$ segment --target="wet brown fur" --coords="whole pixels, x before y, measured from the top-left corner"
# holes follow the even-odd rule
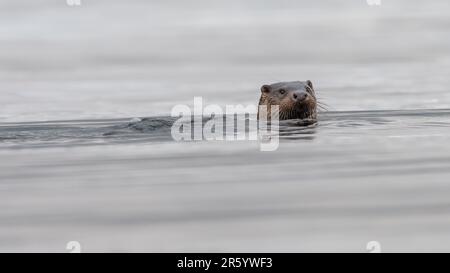
[[[298,81],[296,82],[282,82],[269,85],[263,85],[261,88],[261,94],[259,102],[259,105],[267,105],[268,120],[270,118],[271,105],[279,105],[279,120],[298,119],[306,119],[317,120],[317,101],[314,89],[310,81],[302,82]],[[293,93],[302,95],[306,94],[306,99],[300,101],[296,101],[293,98]],[[259,109],[258,111],[258,120],[260,116]]]

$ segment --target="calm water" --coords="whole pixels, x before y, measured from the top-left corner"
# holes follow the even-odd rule
[[[0,0],[0,251],[65,251],[67,241],[80,241],[83,251],[347,251],[365,252],[367,241],[379,241],[383,251],[450,251],[450,96],[450,1],[382,1],[381,7],[370,7],[363,1],[237,1],[154,1],[82,1],[81,7],[68,7],[64,1]],[[170,135],[172,107],[178,103],[192,105],[194,96],[202,96],[206,104],[256,104],[260,85],[278,80],[312,80],[320,99],[328,105],[329,111],[320,113],[318,126],[305,127],[282,124],[279,150],[261,153],[258,141],[214,141],[174,142]]]

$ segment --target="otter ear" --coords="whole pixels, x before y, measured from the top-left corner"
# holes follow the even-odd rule
[[[271,87],[268,85],[263,85],[261,88],[261,92],[264,93],[269,93],[271,91]]]
[[[308,86],[313,90],[314,90],[312,82],[309,80],[306,81],[307,86]]]

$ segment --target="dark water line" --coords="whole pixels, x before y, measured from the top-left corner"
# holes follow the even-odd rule
[[[166,116],[156,116],[156,117],[95,120],[75,120],[38,122],[4,123],[0,124],[0,148],[10,149],[31,147],[35,148],[56,147],[69,147],[81,145],[92,145],[138,143],[153,143],[173,141],[171,130],[174,123],[178,118]],[[387,132],[394,132],[408,135],[413,130],[420,130],[419,133],[424,134],[433,130],[441,134],[445,134],[442,128],[450,127],[450,109],[435,109],[433,110],[400,110],[366,111],[338,111],[320,112],[317,124],[309,124],[299,120],[280,121],[279,134],[280,138],[291,141],[313,141],[318,131],[323,135],[343,134],[347,136],[363,132],[358,129],[365,129],[365,133],[372,129]],[[231,121],[228,116],[214,117],[217,121],[222,120],[224,127],[232,126],[235,134],[239,133],[235,125],[235,120],[245,120],[245,134],[255,129],[250,126],[250,120],[255,121],[256,116],[236,115]],[[212,118],[202,117],[202,124],[197,124],[192,116],[183,121],[192,128],[203,125]],[[228,133],[227,129],[223,128],[223,133]]]
[[[369,117],[376,116],[380,117],[391,116],[422,116],[445,115],[450,115],[450,109],[411,109],[409,110],[372,110],[364,111],[366,110],[344,111],[319,111],[319,119],[324,118],[347,116],[352,117]],[[177,118],[165,115],[160,116],[142,117],[130,117],[110,119],[85,119],[63,120],[36,121],[18,122],[0,122],[0,127],[7,126],[37,125],[68,124],[74,125],[99,124],[108,125],[123,122],[128,122],[136,118],[143,119],[175,119]]]

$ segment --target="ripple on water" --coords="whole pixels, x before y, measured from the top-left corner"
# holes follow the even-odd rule
[[[156,117],[125,119],[103,120],[66,121],[17,123],[0,124],[0,145],[7,147],[24,147],[46,145],[54,146],[75,145],[89,145],[123,143],[173,141],[171,134],[172,125],[178,118],[167,117]],[[442,129],[450,126],[450,110],[410,110],[408,111],[367,111],[345,112],[326,112],[320,113],[318,123],[298,120],[280,121],[279,127],[281,139],[292,140],[313,140],[315,135],[320,134],[321,136],[346,135],[354,137],[356,133],[361,134],[376,134],[383,131],[383,135],[398,136],[417,135],[417,132],[433,134],[448,134]],[[195,123],[191,120],[187,119],[185,123],[193,128],[200,125]],[[249,126],[250,120],[255,117],[246,118],[238,117],[246,120],[246,130],[252,130]],[[203,124],[212,119],[210,118],[203,118]]]

